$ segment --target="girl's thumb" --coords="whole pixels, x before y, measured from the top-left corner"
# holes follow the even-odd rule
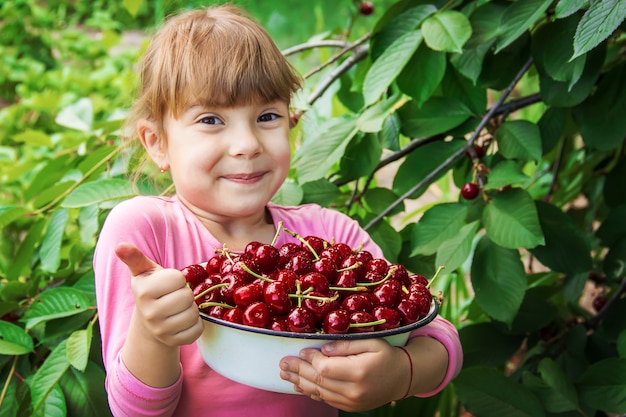
[[[129,243],[124,242],[117,245],[115,252],[118,258],[127,265],[130,270],[132,276],[136,276],[162,268],[149,258],[145,256],[143,252],[135,246]]]

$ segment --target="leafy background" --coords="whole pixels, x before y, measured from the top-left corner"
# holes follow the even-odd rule
[[[294,101],[293,168],[275,200],[286,205],[313,201],[345,212],[359,221],[382,247],[388,259],[430,277],[441,264],[447,267],[433,286],[445,296],[441,313],[458,327],[465,352],[464,370],[443,392],[429,399],[410,398],[360,415],[375,416],[613,416],[626,414],[626,196],[624,192],[626,120],[626,0],[420,1],[376,1],[374,15],[359,15],[359,1],[238,2],[257,16],[306,78],[305,90]],[[171,12],[207,2],[121,0],[88,2],[17,0],[0,5],[0,416],[108,416],[91,263],[97,233],[110,208],[122,199],[141,193],[172,192],[168,179],[142,170],[136,185],[127,179],[142,157],[117,139],[137,81],[134,66],[145,45],[145,38]],[[468,182],[480,189],[478,198],[464,199],[459,190]]]

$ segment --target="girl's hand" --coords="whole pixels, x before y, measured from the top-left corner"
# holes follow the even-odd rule
[[[405,353],[401,350],[390,345],[385,341],[378,338],[368,340],[338,341],[323,346],[321,351],[314,349],[302,349],[299,358],[293,357],[284,358],[281,362],[281,378],[294,383],[295,390],[316,400],[324,402],[336,408],[351,412],[369,410],[404,396],[410,383],[409,366]]]
[[[193,293],[181,272],[175,269],[165,269],[148,258],[135,246],[125,243],[121,243],[116,248],[116,256],[128,266],[132,275],[131,286],[136,305],[133,320],[136,320],[145,337],[159,343],[172,347],[192,343],[200,336],[203,330],[203,325],[197,306],[194,301]]]

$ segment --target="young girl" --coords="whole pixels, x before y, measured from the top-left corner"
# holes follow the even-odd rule
[[[205,365],[194,342],[203,331],[203,323],[180,268],[210,259],[224,244],[232,251],[242,251],[249,241],[272,242],[278,223],[305,236],[313,235],[370,251],[375,258],[384,254],[357,223],[341,213],[312,205],[282,207],[269,202],[288,175],[290,163],[289,124],[289,99],[301,87],[301,80],[266,32],[234,6],[217,6],[202,10],[190,11],[170,19],[154,38],[145,55],[141,72],[141,90],[129,118],[146,152],[162,172],[169,170],[177,191],[173,198],[140,196],[115,206],[105,222],[95,251],[94,265],[108,397],[112,413],[117,416],[308,416],[315,417],[336,416],[339,409],[350,411],[367,410],[410,395],[429,396],[441,391],[461,369],[462,353],[455,327],[440,317],[414,332],[403,351],[381,340],[338,341],[324,346],[321,350],[304,349],[298,357],[286,357],[276,367],[282,378],[294,384],[294,394],[282,394],[255,389],[226,379]],[[294,239],[286,233],[280,233],[276,247]]]

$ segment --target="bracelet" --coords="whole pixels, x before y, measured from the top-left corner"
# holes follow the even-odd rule
[[[408,397],[411,389],[413,377],[413,366],[412,359],[409,353],[404,347],[398,346],[396,346],[400,349],[405,353],[408,359],[410,367],[410,375],[409,384],[407,390],[405,394],[401,399],[404,399]]]

